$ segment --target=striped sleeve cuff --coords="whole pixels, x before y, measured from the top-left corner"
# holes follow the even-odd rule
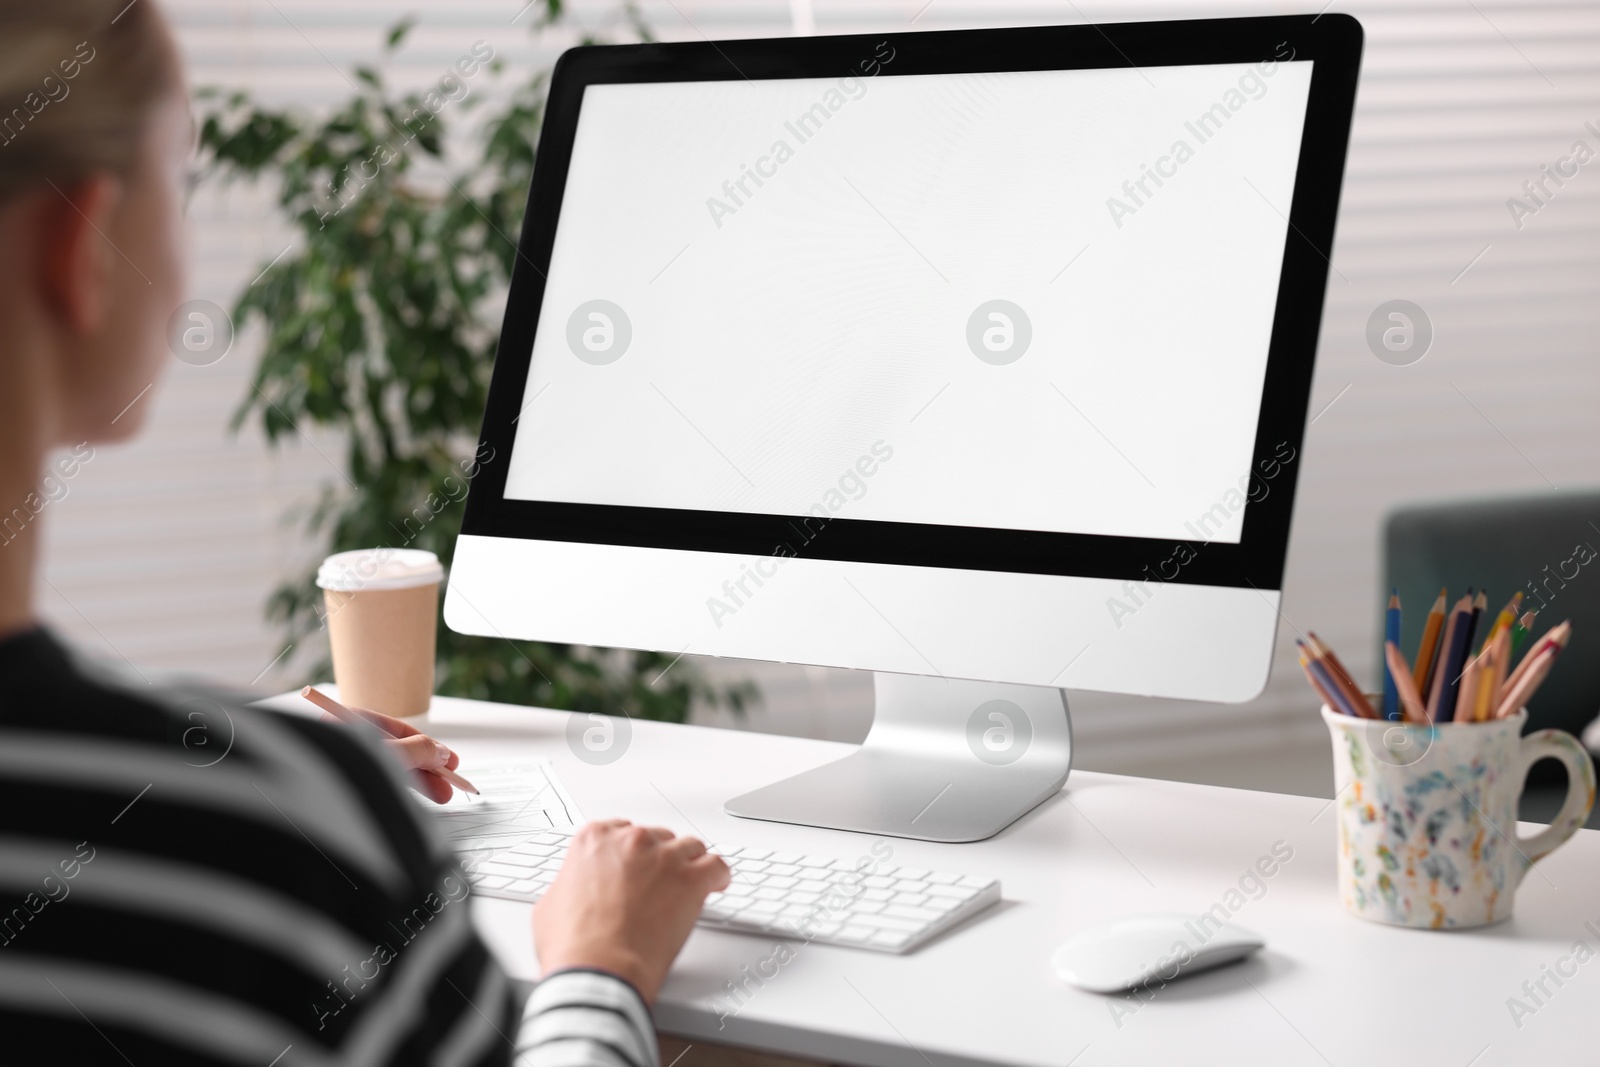
[[[555,972],[540,981],[527,1001],[518,1033],[513,1067],[659,1067],[659,1056],[650,1014],[639,993],[623,979],[601,971],[574,969]]]

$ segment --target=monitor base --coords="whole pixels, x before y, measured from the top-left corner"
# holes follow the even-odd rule
[[[941,842],[967,842],[988,839],[1060,790],[1070,772],[1072,749],[1070,722],[1064,691],[1056,688],[951,680],[934,677],[879,673],[875,674],[875,716],[869,735],[854,754],[726,801],[724,811],[738,817]]]

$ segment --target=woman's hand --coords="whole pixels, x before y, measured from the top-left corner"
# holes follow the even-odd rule
[[[403,721],[368,709],[345,708],[387,735],[386,745],[412,773],[413,787],[434,802],[442,804],[450,800],[454,789],[450,782],[432,771],[442,768],[456,770],[460,758],[449,748]],[[323,721],[341,722],[337,716],[324,712]]]
[[[538,956],[545,974],[567,967],[588,967],[610,972],[631,982],[648,1002],[653,1002],[672,962],[686,940],[708,894],[728,886],[731,872],[721,857],[708,853],[702,841],[663,829],[636,826],[625,820],[605,820],[584,825],[573,837],[563,867],[534,909],[533,922]]]

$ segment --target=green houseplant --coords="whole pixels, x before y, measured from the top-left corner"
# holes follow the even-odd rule
[[[490,46],[477,41],[425,91],[397,94],[375,67],[356,68],[348,100],[319,116],[263,106],[247,94],[202,90],[201,181],[275,181],[277,207],[296,232],[295,243],[237,298],[232,315],[239,330],[259,323],[265,342],[249,391],[234,416],[235,429],[254,417],[272,448],[301,440],[306,427],[332,428],[344,435],[343,480],[333,480],[299,522],[330,551],[378,546],[428,548],[448,566],[459,527],[496,345],[501,301],[513,263],[542,117],[546,71],[520,80],[490,108],[480,102],[505,73]],[[682,722],[695,699],[741,711],[755,696],[752,685],[712,686],[692,666],[662,654],[462,636],[441,626],[437,660],[439,693]],[[321,629],[319,591],[308,573],[277,588],[267,610],[296,646]],[[563,18],[561,0],[537,0],[535,33]],[[384,57],[401,48],[413,23],[407,19],[388,31]],[[622,12],[635,37],[648,35],[630,4]],[[327,677],[325,656],[309,673]]]

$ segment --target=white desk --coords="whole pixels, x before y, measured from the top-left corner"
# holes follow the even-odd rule
[[[1511,922],[1477,932],[1433,933],[1383,927],[1345,915],[1334,891],[1334,813],[1326,801],[1074,771],[1062,793],[988,842],[948,846],[889,838],[897,864],[999,876],[1004,898],[999,906],[905,958],[806,944],[720,1030],[717,1004],[725,983],[772,952],[772,941],[697,928],[670,975],[655,1011],[662,1031],[697,1039],[877,1067],[950,1067],[967,1064],[1093,1067],[1108,1064],[1465,1067],[1593,1062],[1600,1043],[1600,955],[1588,961],[1517,1027],[1506,1002],[1583,939],[1600,954],[1600,831],[1584,831],[1527,875]],[[864,854],[873,839],[848,833],[735,819],[722,813],[723,799],[844,754],[843,744],[635,721],[630,749],[610,766],[587,766],[567,750],[564,713],[439,698],[424,727],[456,748],[469,775],[474,758],[491,753],[549,756],[587,818],[625,817],[699,834],[709,840],[848,858]],[[1209,909],[1281,840],[1294,854],[1234,918],[1265,937],[1269,947],[1256,960],[1168,985],[1135,1013],[1113,1018],[1110,999],[1069,988],[1052,976],[1047,960],[1057,943],[1085,924],[1130,911]],[[480,929],[514,976],[536,977],[527,906],[479,898],[474,909]]]

